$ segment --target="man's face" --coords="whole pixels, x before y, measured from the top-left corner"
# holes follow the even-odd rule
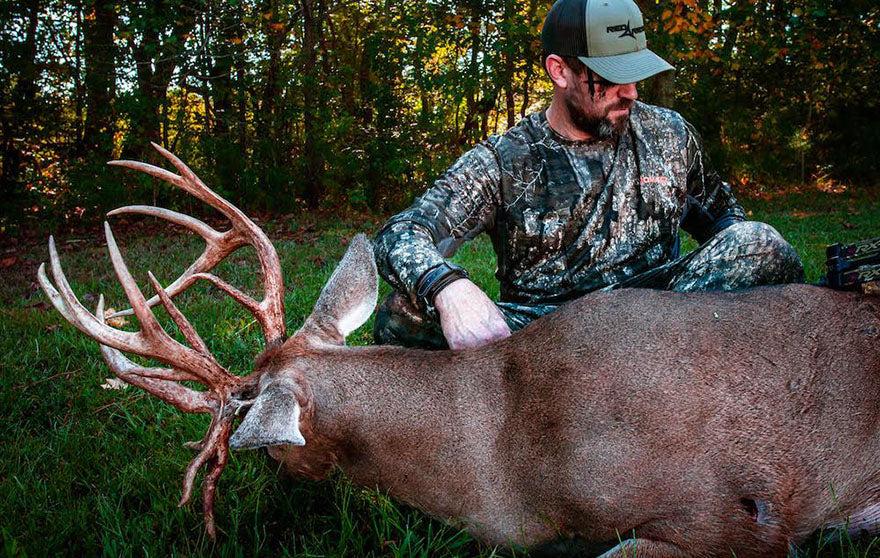
[[[612,84],[593,73],[595,95],[591,97],[588,82],[588,70],[577,73],[569,68],[571,87],[566,88],[564,101],[572,123],[576,128],[598,139],[607,139],[619,136],[626,128],[631,107],[638,97],[635,84]]]

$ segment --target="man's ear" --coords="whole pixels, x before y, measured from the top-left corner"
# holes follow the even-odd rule
[[[365,323],[375,308],[378,296],[378,276],[373,252],[370,241],[362,233],[352,239],[346,253],[323,289],[311,314],[307,319],[301,331],[306,334],[317,336],[322,341],[343,345],[346,337],[353,331]]]
[[[549,54],[545,60],[545,68],[550,78],[556,86],[564,89],[568,87],[568,66],[562,58],[554,54]]]

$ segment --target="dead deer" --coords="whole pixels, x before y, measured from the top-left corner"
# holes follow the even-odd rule
[[[204,253],[165,290],[150,276],[156,296],[147,301],[128,272],[108,225],[106,235],[112,262],[142,330],[125,332],[105,325],[102,298],[94,315],[80,304],[65,278],[53,240],[48,241],[54,286],[41,265],[38,280],[60,314],[98,342],[109,367],[125,382],[142,388],[186,412],[211,413],[213,421],[184,477],[182,504],[189,499],[197,469],[209,467],[202,486],[207,529],[213,535],[212,503],[217,480],[227,460],[228,448],[265,448],[291,472],[319,479],[338,466],[357,484],[378,488],[433,515],[458,523],[486,543],[550,551],[610,548],[603,556],[781,556],[818,529],[847,528],[852,534],[877,533],[880,522],[880,305],[877,298],[804,285],[769,287],[733,293],[675,293],[644,290],[624,290],[587,295],[501,341],[479,349],[431,352],[385,346],[345,347],[345,337],[369,318],[377,299],[377,275],[370,244],[363,235],[355,237],[303,326],[289,338],[285,334],[282,275],[277,254],[265,234],[243,213],[211,191],[176,156],[156,146],[181,174],[138,162],[113,162],[169,181],[220,211],[233,225],[223,234],[196,219],[157,207],[131,206],[110,212],[155,215],[199,233],[208,241]],[[262,326],[267,345],[248,376],[236,377],[219,364],[171,299],[201,278],[212,283],[251,311]],[[236,249],[249,244],[257,250],[266,296],[260,303],[207,271]],[[155,304],[163,305],[189,344],[180,344],[166,333],[150,312]],[[169,368],[148,368],[129,361],[121,351],[157,359]],[[245,418],[230,439],[235,416],[246,409]],[[180,381],[199,381],[208,391],[186,388]]]

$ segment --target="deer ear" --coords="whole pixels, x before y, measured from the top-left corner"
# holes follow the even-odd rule
[[[344,344],[344,339],[353,331],[365,323],[375,308],[378,296],[378,276],[371,243],[362,233],[352,239],[347,251],[322,291],[312,313],[303,327],[305,331],[318,336],[323,341]]]
[[[290,445],[302,446],[306,443],[299,426],[301,409],[292,389],[280,383],[270,383],[257,398],[240,425],[229,440],[229,446],[234,449],[254,449],[271,446]]]

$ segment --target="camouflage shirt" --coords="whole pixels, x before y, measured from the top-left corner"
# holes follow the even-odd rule
[[[617,141],[569,141],[552,130],[543,112],[531,114],[501,136],[492,136],[461,156],[454,165],[406,210],[390,219],[376,238],[376,258],[381,275],[416,304],[415,289],[421,274],[453,254],[461,242],[487,231],[498,257],[497,277],[500,283],[500,301],[530,304],[559,303],[622,280],[678,257],[678,229],[682,228],[701,242],[745,216],[729,187],[708,167],[699,136],[690,124],[674,111],[636,102],[632,109],[628,128]]]

